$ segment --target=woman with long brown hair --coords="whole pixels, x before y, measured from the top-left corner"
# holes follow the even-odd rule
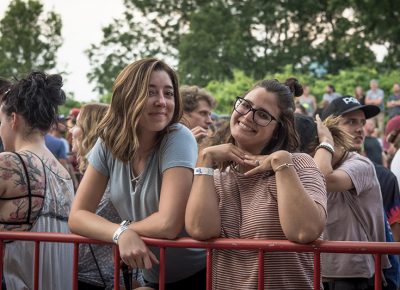
[[[89,163],[77,192],[69,220],[72,231],[89,237],[117,243],[123,260],[131,268],[143,268],[144,279],[148,282],[147,286],[158,288],[158,249],[149,249],[139,236],[169,239],[187,235],[183,230],[185,209],[193,178],[193,170],[197,156],[197,143],[189,129],[178,123],[182,115],[182,103],[179,93],[179,86],[176,73],[164,62],[153,58],[136,61],[124,68],[115,80],[110,108],[99,125],[98,132],[100,137],[87,157]],[[205,255],[203,250],[189,249],[169,249],[166,253],[166,287],[172,289],[184,288],[201,289],[205,282]],[[111,200],[123,221],[119,224],[111,222],[94,214],[108,183],[110,184]]]

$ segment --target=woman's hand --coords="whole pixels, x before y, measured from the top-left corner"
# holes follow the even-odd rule
[[[124,263],[132,268],[150,269],[154,264],[158,264],[159,262],[155,255],[151,252],[136,232],[130,229],[128,229],[122,233],[118,241],[119,249],[121,258]]]
[[[324,124],[320,118],[321,117],[317,114],[316,116],[317,130],[320,144],[322,142],[326,142],[334,146],[334,143],[332,135],[329,129]]]
[[[203,166],[213,166],[216,164],[227,161],[231,161],[240,164],[244,164],[245,155],[249,153],[245,151],[230,143],[224,144],[213,146],[208,147],[202,150],[199,155],[198,165]]]
[[[256,174],[261,172],[270,171],[285,163],[292,164],[292,156],[288,151],[280,150],[273,153],[269,155],[254,155],[246,154],[245,156],[244,163],[247,165],[255,167],[244,174],[248,176]]]

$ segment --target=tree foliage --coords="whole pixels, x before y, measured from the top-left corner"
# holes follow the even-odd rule
[[[177,66],[183,83],[205,86],[211,81],[224,81],[235,77],[235,70],[240,70],[246,75],[256,79],[261,79],[266,75],[284,71],[287,66],[291,66],[293,72],[304,74],[316,69],[335,75],[342,70],[362,66],[378,69],[380,68],[370,47],[374,44],[386,44],[389,53],[385,60],[385,68],[393,68],[400,63],[400,35],[397,23],[400,10],[398,1],[384,0],[321,0],[285,1],[245,0],[239,1],[223,0],[125,0],[126,11],[123,17],[103,29],[104,39],[99,45],[94,45],[87,51],[93,67],[89,78],[96,83],[101,94],[110,91],[113,80],[120,69],[129,62],[135,59],[148,56],[158,56]],[[313,77],[322,77],[314,72]]]
[[[45,15],[43,9],[43,5],[40,1],[34,0],[22,1],[24,0],[12,0],[4,16],[0,21],[0,75],[7,77],[16,77],[24,75],[33,70],[37,70],[46,71],[56,66],[56,53],[62,42],[61,34],[62,22],[60,16],[54,12],[50,12]]]
[[[328,74],[321,78],[317,78],[310,72],[303,73],[295,72],[292,66],[288,64],[282,72],[266,75],[261,79],[276,79],[283,83],[288,77],[296,77],[303,86],[307,85],[311,88],[311,93],[320,101],[328,84],[333,84],[338,92],[343,95],[354,95],[355,86],[361,86],[365,93],[369,88],[369,83],[371,79],[377,79],[379,82],[379,87],[384,90],[386,99],[391,94],[394,83],[398,83],[400,79],[400,70],[388,70],[384,73],[380,73],[375,69],[364,66],[356,67],[346,70],[342,70],[336,74]],[[241,71],[235,70],[233,79],[221,81],[211,81],[206,88],[216,99],[218,103],[215,111],[220,114],[230,114],[232,110],[232,106],[236,96],[242,96],[257,83],[260,79],[258,80],[246,75]]]

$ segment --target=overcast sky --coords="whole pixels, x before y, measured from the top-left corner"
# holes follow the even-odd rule
[[[63,26],[62,30],[63,44],[58,52],[57,71],[66,71],[70,74],[65,77],[64,88],[67,92],[74,92],[76,101],[83,101],[98,100],[98,95],[92,91],[93,86],[89,84],[86,75],[90,69],[88,59],[84,53],[85,49],[89,48],[90,44],[95,43],[99,43],[102,37],[102,28],[112,22],[113,18],[118,18],[124,10],[122,0],[42,0],[45,11],[52,10],[61,15]],[[0,19],[4,16],[5,11],[12,0],[0,0]]]

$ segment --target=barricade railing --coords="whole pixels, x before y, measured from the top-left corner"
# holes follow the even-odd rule
[[[212,290],[212,281],[211,277],[212,269],[212,249],[218,249],[241,250],[258,250],[258,290],[264,290],[264,252],[309,252],[314,254],[314,289],[320,289],[321,270],[320,259],[320,253],[336,253],[373,254],[375,262],[375,269],[381,269],[381,255],[386,254],[400,254],[400,242],[393,243],[379,242],[352,242],[330,241],[318,241],[308,244],[301,244],[295,243],[285,240],[260,240],[238,239],[225,239],[221,238],[204,241],[199,241],[188,238],[181,238],[174,240],[167,240],[147,238],[143,237],[143,241],[149,246],[160,247],[159,289],[164,290],[165,278],[165,254],[166,248],[201,248],[206,249],[207,253],[206,260],[206,280],[207,290]],[[41,242],[74,243],[73,278],[73,290],[78,290],[78,268],[79,244],[109,244],[114,245],[114,289],[119,290],[120,259],[118,247],[113,244],[87,238],[72,234],[48,233],[18,232],[0,232],[0,282],[3,278],[3,260],[5,241],[12,240],[18,240],[31,241],[35,242],[34,269],[34,290],[39,290],[39,254]],[[375,275],[375,290],[381,290],[381,275]],[[376,271],[377,274],[382,271]]]

